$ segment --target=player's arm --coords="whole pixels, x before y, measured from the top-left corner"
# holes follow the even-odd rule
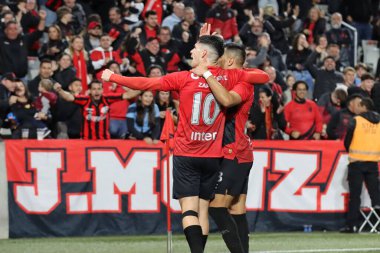
[[[239,94],[233,91],[229,91],[223,87],[220,83],[205,66],[201,65],[199,65],[199,66],[191,70],[191,71],[199,76],[203,76],[207,82],[216,100],[224,107],[232,107],[241,103],[242,99]]]
[[[242,99],[239,94],[233,91],[229,91],[224,88],[224,86],[219,83],[215,77],[212,74],[208,76],[204,76],[204,77],[208,84],[210,89],[212,92],[216,100],[224,107],[232,107],[241,103]],[[205,72],[208,73],[209,71]]]
[[[161,90],[161,78],[157,78],[135,77],[126,77],[121,75],[115,74],[111,71],[111,70],[107,69],[102,72],[102,77],[101,75],[102,80],[106,81],[110,81],[129,88],[136,90]]]
[[[248,68],[250,69],[240,70],[241,71],[242,71],[241,75],[242,73],[241,81],[246,82],[252,84],[263,84],[269,82],[269,76],[265,71],[258,69],[252,68]]]
[[[126,100],[134,98],[141,94],[141,91],[140,90],[136,90],[128,89],[127,91],[122,94],[122,99]]]

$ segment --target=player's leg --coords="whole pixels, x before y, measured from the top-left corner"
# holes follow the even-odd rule
[[[194,169],[194,163],[193,159],[197,159],[195,158],[173,156],[173,194],[175,199],[179,199],[182,215],[182,223],[185,235],[191,251],[191,253],[203,253],[203,245],[202,230],[200,225],[198,216],[199,210],[199,194],[200,172]]]
[[[213,197],[218,178],[220,167],[221,158],[205,158],[200,160],[198,165],[201,170],[201,176],[200,191],[199,198],[200,196],[199,205],[199,219],[202,229],[203,247],[205,247],[209,231],[209,218],[208,220],[209,210],[208,212],[210,199]]]
[[[250,172],[248,166],[245,162],[243,165],[238,163],[236,159],[235,160],[223,159],[221,167],[221,173],[218,182],[215,194],[215,197],[210,203],[209,213],[217,225],[222,234],[224,240],[228,248],[232,252],[244,252],[242,244],[240,240],[238,229],[234,220],[228,210],[233,200],[234,196],[239,196],[245,183],[246,174]]]
[[[202,236],[203,248],[205,248],[209,232],[209,220],[208,218],[209,214],[208,210],[209,206],[209,200],[201,199],[200,197],[199,202],[199,220],[202,230]]]
[[[249,253],[249,228],[247,219],[246,214],[246,200],[247,196],[246,194],[242,194],[237,197],[235,197],[229,209],[229,211],[237,226],[239,234],[240,239],[245,253]]]

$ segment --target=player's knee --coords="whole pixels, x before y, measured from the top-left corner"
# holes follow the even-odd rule
[[[182,219],[183,219],[187,217],[194,217],[198,218],[198,212],[197,212],[193,210],[188,210],[182,213]]]
[[[225,194],[226,195],[220,194],[215,194],[215,198],[210,202],[210,207],[229,207],[232,201],[233,197],[229,195]]]

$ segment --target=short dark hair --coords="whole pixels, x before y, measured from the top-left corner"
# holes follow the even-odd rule
[[[51,59],[46,58],[42,58],[44,59],[41,59],[40,64],[41,67],[43,65],[41,64],[47,63],[52,64],[52,63]]]
[[[370,111],[374,110],[374,104],[373,100],[367,97],[363,97],[360,103],[362,106],[366,107],[367,110]]]
[[[101,84],[102,88],[103,87],[103,83],[100,81],[96,79],[94,80],[93,80],[88,84],[88,88],[91,89],[93,84]]]
[[[149,76],[152,70],[155,69],[159,69],[161,72],[163,76],[165,73],[164,69],[159,65],[155,64],[153,64],[149,66],[146,72],[147,72],[147,76]]]
[[[331,59],[335,62],[337,61],[333,58],[335,57],[330,56],[326,56],[323,60],[323,64],[326,60]]]
[[[157,12],[153,10],[148,10],[150,11],[145,12],[145,16],[144,14],[145,18],[147,18],[152,15],[152,16],[157,15]]]
[[[273,96],[273,92],[271,88],[267,85],[262,85],[259,90],[259,93],[265,93],[267,97]]]
[[[299,80],[295,82],[292,87],[292,90],[295,91],[300,84],[304,84],[305,85],[307,90],[309,89],[309,88],[308,84],[304,81],[303,80]]]
[[[364,81],[370,79],[371,80],[375,80],[374,76],[369,73],[364,73],[361,77],[361,81]]]
[[[347,101],[346,99],[346,103],[347,107],[349,105],[351,101],[357,98],[363,99],[363,96],[362,95],[358,93],[354,93],[354,94],[348,96]]]
[[[230,52],[235,56],[235,60],[241,65],[243,65],[245,61],[246,57],[245,47],[242,45],[235,43],[229,43],[224,46],[225,53],[227,52],[231,53]]]
[[[200,37],[198,41],[199,43],[207,45],[213,48],[216,52],[219,58],[223,55],[224,51],[224,42],[220,37],[211,35],[204,35]]]

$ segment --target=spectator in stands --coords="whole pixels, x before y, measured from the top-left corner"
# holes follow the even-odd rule
[[[360,46],[362,40],[370,40],[372,36],[372,27],[370,23],[379,6],[372,6],[372,0],[364,0],[360,1],[354,0],[346,0],[344,5],[346,17],[347,21],[351,23],[357,29],[358,33],[358,41]]]
[[[129,138],[132,139],[143,140],[149,144],[153,144],[158,143],[160,135],[160,113],[158,107],[154,102],[154,99],[152,91],[143,91],[136,102],[130,105],[128,109],[127,118],[127,123],[130,134]]]
[[[283,60],[281,52],[276,48],[275,48],[273,44],[271,44],[271,40],[269,34],[267,33],[262,33],[259,37],[259,41],[261,38],[262,37],[266,37],[266,38],[269,43],[267,55],[270,61],[272,66],[278,71],[281,72],[286,70],[286,66]]]
[[[355,67],[356,72],[355,83],[356,86],[359,86],[361,82],[361,76],[366,73],[368,73],[368,66],[364,63],[358,63]]]
[[[347,178],[349,187],[350,196],[348,206],[349,206],[347,215],[346,226],[339,232],[350,233],[354,233],[358,232],[357,226],[360,222],[360,218],[361,195],[364,182],[368,190],[369,195],[371,199],[371,204],[376,214],[380,213],[379,171],[378,166],[380,155],[380,147],[379,143],[380,135],[380,115],[373,111],[374,106],[372,100],[368,98],[363,98],[358,107],[357,116],[351,121],[348,127],[346,136],[344,140],[344,145],[347,152],[349,161]]]
[[[13,12],[8,8],[8,10],[5,10],[1,12],[0,29],[0,37],[3,37],[4,35],[4,31],[6,27],[6,24],[10,21],[15,21],[15,17]]]
[[[248,126],[249,135],[253,139],[270,140],[283,139],[281,132],[281,130],[285,130],[286,124],[283,112],[283,108],[279,102],[277,97],[270,88],[268,85],[264,85],[259,87],[259,100],[255,102],[251,108]]]
[[[327,125],[330,121],[331,117],[344,106],[347,98],[347,91],[343,89],[339,88],[337,88],[332,92],[323,94],[317,103],[321,116],[322,116],[323,126],[322,136],[326,138],[326,131]]]
[[[17,6],[18,8],[18,12],[16,16],[16,20],[18,21],[22,28],[23,34],[28,34],[33,32],[38,29],[37,28],[39,23],[39,17],[38,12],[36,9],[36,0],[22,0],[24,1],[19,1]],[[29,45],[28,52],[28,56],[32,57],[36,57],[38,55],[38,51],[40,47],[39,41],[35,41],[33,44]]]
[[[115,83],[107,82],[103,83],[104,90],[104,94],[121,93],[127,92],[129,94],[130,100],[126,100],[118,101],[110,105],[110,126],[109,130],[110,132],[111,138],[118,139],[124,139],[127,137],[128,133],[126,117],[128,108],[130,104],[131,99],[133,99],[138,96],[142,92],[132,90],[126,87],[120,86]],[[107,65],[107,69],[109,69],[115,73],[119,74],[121,73],[120,66],[116,61],[110,61]]]
[[[352,42],[352,40],[348,29],[343,27],[342,28],[342,23],[343,19],[341,14],[337,12],[331,15],[331,29],[325,33],[329,44],[335,44],[339,45],[340,49],[340,59],[341,57],[343,63],[347,65],[349,65],[351,61],[350,60],[351,56],[350,55],[351,49],[350,51],[350,46]]]
[[[183,17],[184,17],[184,13],[185,5],[181,2],[175,2],[171,5],[173,5],[173,13],[165,18],[163,19],[162,26],[165,27],[163,26],[169,27],[170,31],[172,31],[174,26],[180,22],[181,22]]]
[[[162,26],[159,31],[158,37],[160,46],[160,50],[165,60],[167,67],[166,66],[167,72],[175,72],[181,70],[189,70],[190,66],[184,61],[184,56],[183,54],[187,47],[189,49],[189,37],[185,38],[179,41],[171,38],[171,33],[169,27]]]
[[[229,6],[229,0],[217,0],[215,6],[210,9],[207,15],[206,22],[211,25],[211,33],[216,32],[222,35],[225,41],[230,42],[237,42],[237,43],[241,41],[237,25],[236,17],[234,12]]]
[[[100,46],[100,38],[103,32],[101,23],[100,23],[96,21],[92,21],[88,24],[87,28],[87,32],[84,36],[85,51],[89,52],[96,48]]]
[[[270,6],[273,10],[273,14],[278,15],[279,15],[279,5],[277,0],[258,0],[258,7],[259,9],[263,9],[265,13],[265,7],[269,7]]]
[[[340,49],[338,45],[336,44],[329,44],[326,49],[327,55],[333,57],[336,65],[335,69],[340,72],[343,72],[345,65],[340,60]]]
[[[82,5],[75,0],[64,0],[64,5],[62,6],[65,6],[71,9],[72,18],[72,22],[75,30],[75,32],[76,30],[78,35],[85,27],[86,23],[86,15],[82,6]]]
[[[325,33],[326,29],[326,21],[322,15],[321,11],[318,7],[314,6],[309,11],[308,18],[305,20],[303,33],[307,36],[307,40],[309,44],[316,44],[319,36]]]
[[[15,74],[11,73],[6,73],[2,76],[0,86],[0,127],[4,126],[3,125],[4,120],[9,112],[10,110],[10,105],[14,104],[16,102],[15,97],[11,98],[12,95],[15,91],[16,87],[16,83],[14,82],[16,78]]]
[[[315,80],[313,95],[314,100],[318,100],[322,94],[333,91],[336,87],[338,83],[343,83],[343,75],[335,70],[336,66],[334,58],[330,56],[325,57],[322,68],[318,68],[314,63],[321,51],[321,47],[316,47],[316,50],[309,56],[305,65]]]
[[[354,68],[350,67],[345,67],[343,71],[343,77],[344,81],[343,84],[338,84],[338,87],[344,88],[346,90],[351,87],[355,85],[354,83],[355,81],[355,74],[356,72]]]
[[[60,27],[62,33],[62,37],[65,38],[66,41],[70,41],[71,37],[77,34],[81,31],[75,29],[75,28],[72,22],[73,17],[72,15],[72,11],[69,7],[63,6],[61,6],[56,12],[57,16],[57,20],[56,24]]]
[[[283,93],[283,104],[285,105],[287,104],[294,99],[294,91],[292,89],[293,86],[296,81],[296,79],[294,75],[290,74],[288,74],[285,79],[287,87],[288,87]]]
[[[130,51],[129,54],[131,60],[135,63],[136,63],[136,68],[139,73],[144,76],[146,76],[147,72],[146,71],[152,64],[159,65],[165,72],[166,68],[166,62],[164,57],[160,51],[160,47],[159,42],[157,38],[149,38],[144,49],[139,51]]]
[[[156,38],[158,34],[158,31],[159,27],[157,14],[156,12],[151,10],[146,12],[145,15],[144,23],[140,27],[142,31],[140,34],[140,42],[142,46],[145,46],[149,38]]]
[[[359,94],[363,96],[364,97],[371,97],[371,93],[374,86],[375,78],[370,74],[366,73],[361,76],[361,82],[359,87],[353,86],[349,88],[348,89],[348,94],[350,95],[355,94]]]
[[[264,7],[264,19],[273,25],[274,29],[274,30],[269,32],[271,39],[272,43],[276,48],[280,50],[282,54],[287,54],[289,50],[289,47],[286,35],[283,29],[287,28],[292,26],[293,24],[297,19],[299,13],[299,9],[298,7],[294,8],[293,13],[288,19],[280,19],[278,15],[278,14],[275,13],[275,9],[273,5],[268,5]]]
[[[343,140],[345,137],[350,120],[355,116],[357,109],[359,104],[363,97],[359,94],[354,94],[350,96],[349,96],[346,101],[346,107],[340,110],[339,110],[333,114],[329,122],[328,122],[326,131],[328,139],[333,140]]]
[[[39,95],[36,99],[34,103],[35,103],[35,107],[39,114],[43,116],[42,120],[49,120],[49,122],[52,118],[52,111],[56,104],[57,100],[57,96],[53,90],[53,82],[49,79],[42,79],[39,84],[38,91],[39,91]]]
[[[282,79],[282,75],[272,66],[268,66],[264,68],[264,70],[269,76],[269,80],[268,85],[271,90],[276,94],[279,101],[281,101],[282,97],[283,90],[280,84],[277,83],[277,75],[279,75]],[[284,87],[285,90],[288,87]],[[260,86],[256,86],[259,88],[260,88]]]
[[[60,85],[57,82],[54,87],[60,96],[67,101],[73,102],[81,106],[83,123],[82,131],[81,135],[83,139],[90,140],[99,140],[110,139],[109,128],[109,114],[110,116],[109,108],[110,104],[119,101],[123,99],[130,99],[129,93],[107,95],[103,95],[103,89],[101,81],[93,80],[89,85],[89,95],[74,95],[68,92],[64,91]]]
[[[72,60],[71,56],[65,53],[63,53],[58,60],[58,69],[54,72],[53,79],[59,83],[60,83],[63,89],[67,91],[68,89],[69,84],[76,78],[76,72],[72,65]]]
[[[111,45],[111,37],[107,34],[103,34],[100,38],[100,47],[96,48],[91,52],[90,57],[95,73],[97,79],[100,80],[101,74],[105,67],[108,63],[109,61],[114,60],[120,64],[122,63],[120,56],[117,51],[115,51]]]
[[[75,103],[69,102],[60,97],[59,97],[57,102],[56,107],[54,118],[56,124],[57,134],[56,139],[79,139],[81,136],[82,127],[82,123],[83,119],[81,111],[81,107]],[[74,96],[78,96],[82,91],[82,83],[80,79],[76,78],[68,85],[68,91]]]
[[[264,29],[264,25],[261,19],[257,17],[253,17],[240,29],[239,34],[240,37],[244,45],[255,50],[257,50],[258,46],[258,37],[263,33]],[[266,25],[269,22],[265,21]]]
[[[165,121],[166,115],[166,110],[170,110],[171,112],[174,124],[178,124],[177,123],[178,120],[176,107],[173,101],[171,94],[171,92],[165,91],[158,91],[156,94],[155,98],[155,102],[158,107],[160,114],[160,134]]]
[[[292,49],[288,53],[286,60],[286,63],[288,70],[291,70],[296,80],[301,80],[306,81],[311,90],[315,89],[314,88],[314,83],[312,77],[310,73],[306,68],[305,64],[309,56],[312,52],[309,47],[309,43],[308,43],[304,34],[299,33],[293,38]]]
[[[284,113],[287,124],[285,131],[289,135],[291,140],[312,140],[310,139],[320,140],[323,126],[322,122],[322,118],[319,112],[318,107],[312,100],[307,99],[307,95],[308,87],[306,82],[302,81],[298,81],[293,85],[293,89],[295,92],[295,98],[284,107]]]
[[[84,44],[83,37],[79,35],[77,35],[72,37],[69,48],[65,50],[65,54],[66,53],[71,56],[74,69],[75,69],[77,78],[81,79],[82,83],[82,93],[85,94],[88,89],[88,84],[90,80],[90,76],[89,75],[92,71],[93,70],[92,65],[90,61],[89,56],[87,52],[84,48]]]
[[[51,79],[53,74],[53,70],[52,61],[48,59],[44,59],[40,62],[39,75],[37,76],[32,80],[28,82],[28,91],[32,97],[33,98],[34,98],[38,97],[39,93],[39,84],[42,79]]]
[[[248,47],[246,47],[246,56],[247,54],[246,61],[247,67],[251,67],[255,68],[263,64],[266,60],[268,56],[267,55],[270,43],[270,42],[266,36],[260,36],[258,40],[258,47],[257,51]]]
[[[39,55],[40,60],[45,59],[56,60],[63,52],[66,48],[67,48],[68,44],[66,40],[62,39],[62,34],[60,29],[58,25],[53,25],[48,28],[48,40],[42,46],[40,50]]]
[[[20,27],[18,23],[14,21],[10,21],[6,24],[4,32],[5,36],[0,38],[0,75],[9,72],[15,73],[16,77],[23,78],[28,74],[28,49],[30,46],[32,44],[42,36],[42,32],[45,28],[45,24],[46,12],[41,10],[39,13],[40,20],[38,25],[38,29],[32,33],[24,35],[20,33],[21,31]]]
[[[17,122],[17,127],[12,131],[12,136],[15,140],[21,138],[22,129],[27,129],[29,133],[28,139],[35,139],[37,136],[36,132],[38,127],[44,129],[44,137],[50,134],[50,130],[47,127],[43,121],[47,119],[46,115],[40,112],[35,108],[35,104],[33,101],[33,99],[24,83],[18,78],[15,82],[16,86],[15,93],[11,100],[14,101],[11,105],[11,111]]]
[[[183,21],[174,26],[172,33],[173,37],[179,40],[182,40],[185,35],[183,34],[186,33],[190,33],[189,40],[188,45],[189,43],[189,47],[184,54],[186,58],[190,58],[190,52],[194,45],[198,39],[199,33],[201,26],[201,24],[196,19],[194,9],[191,7],[186,7],[184,11],[184,16]]]
[[[371,96],[374,103],[375,109],[379,114],[380,112],[380,83],[378,80],[374,85],[374,86],[371,93],[372,93]]]
[[[112,7],[109,11],[109,16],[110,23],[108,27],[107,26],[106,31],[109,35],[111,39],[113,48],[116,50],[119,48],[122,42],[127,34],[127,32],[129,29],[128,25],[123,18],[122,15],[120,8],[116,7]]]

